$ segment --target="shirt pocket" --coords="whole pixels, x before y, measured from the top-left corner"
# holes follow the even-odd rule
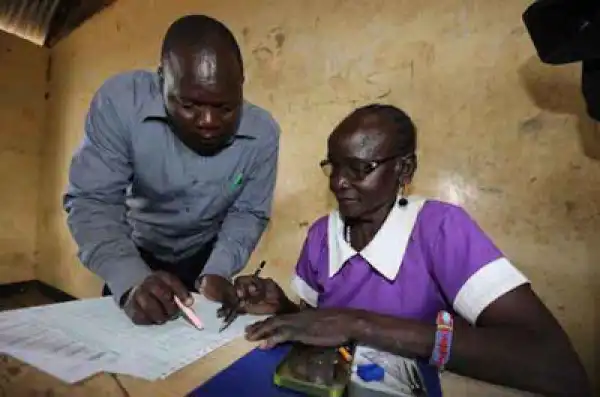
[[[212,180],[195,183],[191,189],[188,197],[188,201],[191,206],[196,207],[199,216],[203,219],[208,219],[223,218],[231,206],[233,205],[241,190],[241,186],[239,186],[226,179]]]

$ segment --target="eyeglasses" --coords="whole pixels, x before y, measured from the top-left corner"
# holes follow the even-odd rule
[[[347,178],[356,181],[362,180],[384,163],[388,162],[401,156],[397,154],[392,156],[373,160],[367,160],[355,158],[348,158],[341,162],[336,162],[329,159],[326,159],[320,162],[320,166],[326,176],[331,177],[336,170],[342,171]],[[402,156],[401,160],[405,161],[411,158],[412,154]]]

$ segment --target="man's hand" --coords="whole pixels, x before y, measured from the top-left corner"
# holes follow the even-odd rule
[[[196,284],[197,291],[210,300],[230,305],[237,305],[238,301],[234,288],[230,281],[220,276],[214,275],[204,275]]]
[[[123,307],[125,312],[135,324],[141,325],[156,324],[162,324],[176,316],[180,312],[174,300],[174,296],[177,296],[186,306],[190,306],[193,302],[193,298],[187,289],[179,279],[171,274],[161,271],[156,271],[149,276],[138,286],[133,288],[129,294]]]

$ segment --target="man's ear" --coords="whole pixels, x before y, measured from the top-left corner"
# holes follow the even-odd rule
[[[157,69],[157,73],[162,80],[163,77],[163,69],[162,65],[159,65]]]

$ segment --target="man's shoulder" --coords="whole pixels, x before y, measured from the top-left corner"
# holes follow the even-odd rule
[[[129,104],[134,106],[140,103],[145,99],[155,94],[159,88],[157,73],[145,70],[133,70],[116,74],[111,76],[104,81],[98,90],[96,94],[108,99],[121,106]]]
[[[276,142],[279,140],[280,130],[280,126],[269,111],[255,104],[245,101],[244,106],[242,119],[239,134],[246,135],[256,138],[260,141],[265,142]]]

